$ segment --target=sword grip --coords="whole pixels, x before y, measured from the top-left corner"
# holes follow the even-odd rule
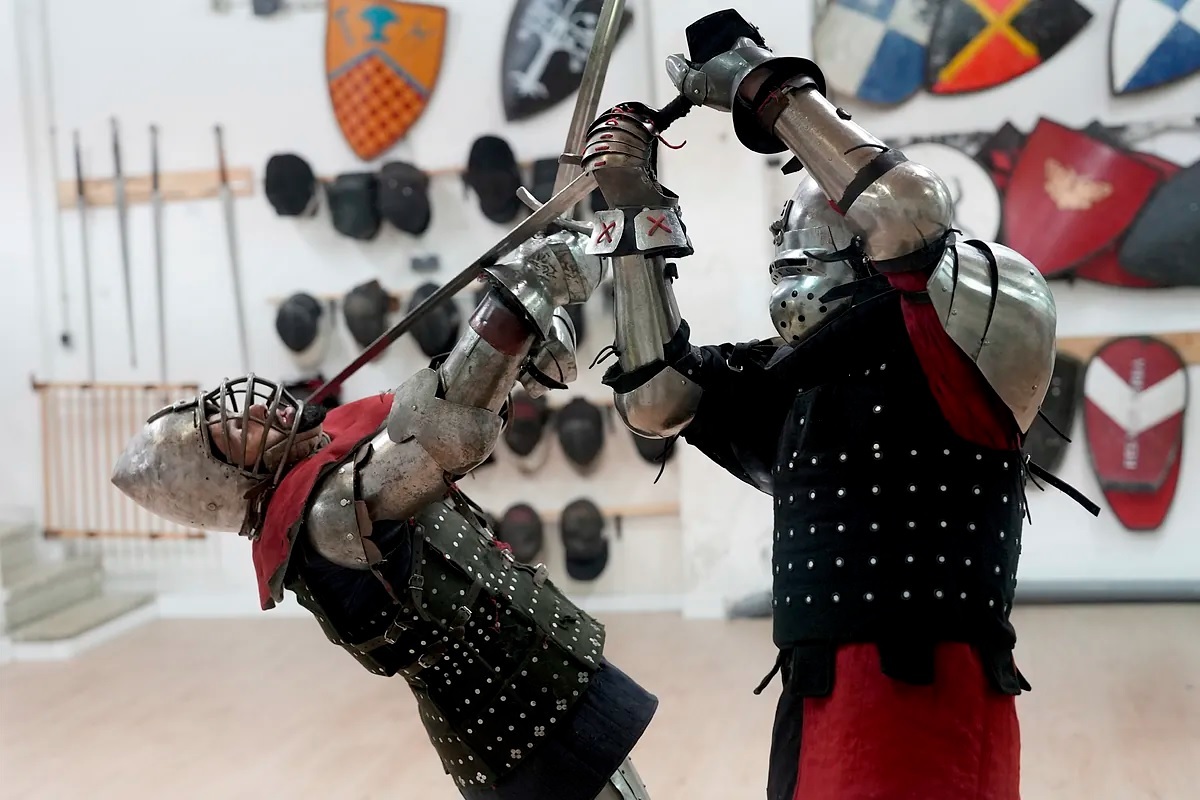
[[[660,133],[668,129],[671,125],[691,112],[695,106],[685,95],[680,95],[654,114],[653,122],[656,130]]]
[[[115,174],[118,179],[122,176],[121,152],[120,147],[118,123],[115,117],[110,120],[110,124],[112,135],[112,143],[114,162]]]
[[[76,173],[76,186],[77,198],[82,201],[86,196],[85,192],[79,132],[76,130],[73,135],[74,151],[74,157]]]
[[[216,125],[214,127],[217,146],[220,182],[224,187],[228,182],[227,171],[224,147],[222,126]]]
[[[152,191],[157,194],[160,190],[159,162],[158,157],[158,129],[156,125],[150,125],[151,152]]]

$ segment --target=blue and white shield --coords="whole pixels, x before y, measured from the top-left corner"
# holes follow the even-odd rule
[[[815,61],[822,67],[829,90],[844,96],[879,104],[898,104],[908,99],[922,87],[925,78],[928,42],[941,0],[816,0],[816,24],[813,29]]]
[[[1135,93],[1174,82],[1200,71],[1200,0],[1119,0],[1113,20],[1110,38],[1110,68],[1112,92],[1116,95]]]

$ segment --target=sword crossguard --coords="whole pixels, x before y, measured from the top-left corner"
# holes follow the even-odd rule
[[[558,217],[555,222],[561,228],[590,236],[593,230],[592,223],[578,221],[564,217]],[[520,186],[516,192],[518,199],[532,211],[537,211],[543,206],[526,187]]]

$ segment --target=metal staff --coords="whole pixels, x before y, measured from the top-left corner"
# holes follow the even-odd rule
[[[155,270],[158,307],[159,356],[160,379],[163,384],[167,383],[167,348],[165,324],[162,222],[162,199],[160,187],[158,152],[158,129],[156,125],[150,125],[151,151],[151,169],[152,173],[151,196],[153,219]]]
[[[132,283],[128,236],[128,205],[124,178],[122,168],[117,119],[113,118],[111,122],[113,151],[115,170],[114,179],[123,269],[128,331],[132,367],[136,368],[137,364],[132,297]]]
[[[76,188],[77,198],[76,205],[80,222],[81,231],[85,321],[87,336],[88,360],[88,381],[95,381],[96,375],[95,342],[95,331],[93,321],[93,303],[92,298],[90,252],[87,219],[87,202],[84,183],[79,132],[74,131],[74,155],[76,174]]]
[[[61,345],[66,348],[72,348],[72,339],[69,327],[70,323],[70,312],[65,251],[61,213],[56,202],[54,223],[56,243],[58,274],[63,327],[60,336]],[[51,175],[56,197],[60,180],[58,165],[57,132],[54,126],[50,127]]]
[[[224,148],[222,126],[214,126],[216,138],[220,178],[220,194],[224,209],[225,223],[236,306],[239,341],[244,373],[249,371],[249,359],[246,332],[245,312],[240,275],[240,270],[236,237],[234,198],[229,185]]]
[[[570,217],[575,206],[587,197],[596,186],[593,176],[581,174],[582,149],[587,128],[596,116],[600,93],[609,64],[624,10],[624,0],[605,0],[597,20],[596,31],[582,78],[574,112],[557,172],[553,196],[465,269],[437,290],[363,351],[355,360],[311,395],[307,402],[319,403],[339,388],[347,378],[375,357],[437,305],[456,294],[472,282],[501,256],[511,251],[532,236],[542,231],[560,217]]]

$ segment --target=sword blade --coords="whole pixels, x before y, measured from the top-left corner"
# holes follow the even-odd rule
[[[220,185],[220,195],[224,210],[225,225],[237,314],[237,322],[239,338],[239,344],[243,365],[243,372],[248,373],[250,368],[246,329],[245,310],[240,273],[240,266],[237,247],[234,200],[228,181],[228,176],[223,143],[223,133],[221,125],[214,126],[217,143]]]
[[[93,318],[93,307],[91,275],[90,248],[88,229],[86,193],[84,183],[79,131],[75,131],[73,137],[76,178],[76,206],[81,227],[82,268],[84,287],[84,307],[88,354],[88,381],[96,381],[95,333]]]
[[[163,256],[162,215],[163,210],[160,183],[158,153],[158,128],[152,125],[150,129],[151,139],[152,191],[151,199],[152,205],[155,270],[158,308],[159,356],[160,381],[165,385],[167,381],[167,360],[166,347]]]
[[[597,20],[595,34],[581,81],[576,104],[564,147],[564,155],[577,158],[581,156],[587,129],[596,117],[601,93],[609,66],[625,8],[625,0],[605,0]],[[581,164],[560,161],[554,187],[555,194],[561,191],[582,173]]]
[[[308,399],[309,403],[319,403],[341,387],[345,380],[374,358],[436,306],[459,292],[477,278],[482,271],[544,229],[590,194],[596,188],[596,182],[590,172],[579,176],[510,231],[476,260],[414,308],[403,318],[373,342],[353,361],[339,373],[316,390]]]
[[[115,171],[115,190],[124,281],[124,289],[131,362],[132,367],[137,368],[137,356],[135,339],[131,268],[128,237],[128,210],[125,183],[121,162],[118,125],[114,117],[111,122]]]

